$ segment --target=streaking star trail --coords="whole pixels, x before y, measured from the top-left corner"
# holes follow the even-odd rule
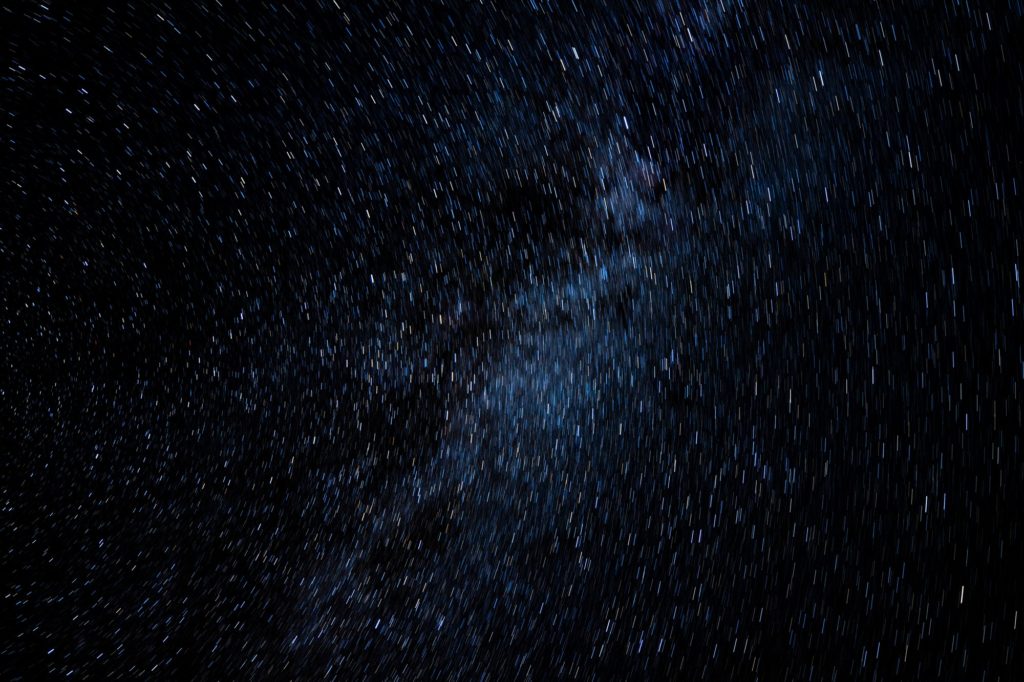
[[[14,627],[3,643],[4,678],[390,679],[1019,680],[1024,557],[1017,501],[1024,489],[1021,304],[1022,5],[1018,0],[881,3],[662,1],[584,7],[580,2],[312,2],[232,8],[215,3],[130,2],[113,8],[34,3],[8,9],[3,106],[2,348],[8,372],[0,382],[8,457],[3,493],[5,608]]]

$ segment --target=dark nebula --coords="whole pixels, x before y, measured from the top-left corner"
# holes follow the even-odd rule
[[[3,455],[4,679],[337,679],[1024,680],[1023,298],[1024,6],[1020,0],[830,3],[802,0],[653,0],[644,4],[565,2],[321,2],[8,3],[0,12],[4,32],[0,249]]]

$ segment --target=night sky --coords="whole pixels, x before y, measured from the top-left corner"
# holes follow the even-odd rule
[[[972,0],[830,3],[808,0],[653,0],[642,5],[582,2],[214,2],[4,3],[0,93],[0,441],[2,445],[3,679],[341,679],[1024,680],[1024,298],[1021,294],[1024,236],[1024,2]]]

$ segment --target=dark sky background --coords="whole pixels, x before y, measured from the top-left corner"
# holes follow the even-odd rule
[[[4,6],[0,200],[0,413],[3,450],[4,679],[884,679],[1019,680],[1024,664],[1022,389],[1023,5],[1019,2],[744,2],[337,2],[267,3],[12,3]]]

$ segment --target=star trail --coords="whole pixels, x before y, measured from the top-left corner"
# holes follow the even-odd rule
[[[0,8],[4,27],[0,292],[3,440],[4,679],[361,679],[1020,680],[1024,674],[1024,540],[1021,521],[1024,354],[1021,295],[1024,5],[1019,0],[837,3],[731,0],[394,2],[18,3]]]

